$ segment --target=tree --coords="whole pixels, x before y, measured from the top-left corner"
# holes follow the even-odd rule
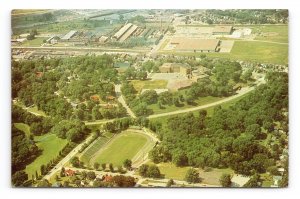
[[[95,162],[94,165],[94,169],[97,170],[99,169],[100,164],[97,162]]]
[[[172,179],[170,179],[167,183],[167,187],[170,187],[175,184],[174,180]]]
[[[132,163],[132,161],[128,159],[126,159],[125,161],[124,159],[123,165],[127,170],[131,169]]]
[[[254,174],[250,179],[243,187],[252,188],[256,187],[260,187],[261,182],[259,181],[261,181],[260,176],[259,174]]]
[[[189,183],[196,183],[200,182],[199,172],[195,169],[191,168],[190,168],[187,172],[185,176],[185,180]]]
[[[221,185],[223,186],[221,187],[231,187],[231,178],[230,174],[227,174],[223,173],[219,180]]]
[[[175,165],[180,167],[182,166],[186,166],[188,163],[188,156],[187,158],[186,154],[182,153],[176,153],[178,154],[174,154],[172,158],[172,162],[176,164]]]
[[[89,172],[87,172],[87,178],[90,180],[94,180],[96,177],[95,172],[91,171]]]
[[[113,172],[114,172],[114,168],[112,163],[110,163],[109,166],[110,171]]]
[[[12,182],[14,186],[21,186],[27,179],[28,181],[28,176],[25,171],[17,171],[16,173],[12,175]]]
[[[106,163],[102,163],[101,166],[103,171],[104,170],[106,169]]]
[[[139,174],[143,177],[146,177],[147,175],[147,173],[149,165],[144,164],[140,166],[138,170]]]
[[[161,176],[161,174],[159,168],[155,165],[151,165],[148,167],[147,174],[146,173],[147,177],[156,178],[160,178]]]
[[[75,167],[80,167],[80,165],[81,165],[78,157],[73,157],[70,162],[71,162],[72,166]]]
[[[60,177],[65,177],[65,168],[63,166],[60,172]]]

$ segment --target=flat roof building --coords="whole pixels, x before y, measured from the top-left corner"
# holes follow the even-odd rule
[[[181,51],[185,51],[204,52],[216,52],[218,47],[220,43],[220,40],[216,39],[206,39],[190,38],[186,38],[180,37],[178,38],[172,38],[170,42],[170,44],[174,46],[174,50]]]
[[[232,33],[233,29],[233,27],[231,26],[215,26],[212,32],[214,36],[215,35],[230,35]]]
[[[73,30],[69,32],[60,39],[63,40],[68,40],[74,36],[75,36],[75,35],[77,32],[77,30]]]

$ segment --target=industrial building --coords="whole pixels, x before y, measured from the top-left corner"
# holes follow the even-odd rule
[[[129,23],[125,25],[122,28],[114,34],[113,38],[114,38],[118,41],[123,42],[131,36],[138,30],[138,26],[131,24],[133,23]]]
[[[231,26],[215,26],[212,32],[213,35],[228,35],[232,34],[233,30],[233,27]]]
[[[178,38],[172,38],[169,44],[173,50],[179,51],[196,52],[216,52],[220,49],[218,47],[220,44],[220,40],[216,39],[206,39],[190,38],[186,38],[180,37]]]
[[[67,41],[73,37],[77,34],[77,31],[75,30],[73,30],[69,32],[60,39],[63,41]]]
[[[117,39],[118,40],[125,34],[132,25],[132,23],[127,23],[129,24],[124,25],[120,30],[115,33],[113,37]]]

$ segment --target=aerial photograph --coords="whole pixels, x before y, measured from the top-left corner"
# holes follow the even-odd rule
[[[104,9],[17,9],[11,11],[11,187],[88,188],[206,188],[210,187],[227,188],[288,188],[289,165],[289,123],[288,62],[289,40],[288,36],[289,12],[284,9],[229,9],[225,10],[209,9],[164,9]]]

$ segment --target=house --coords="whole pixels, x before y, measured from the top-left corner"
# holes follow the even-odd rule
[[[97,95],[94,95],[90,96],[90,99],[95,102],[99,102],[100,101],[100,97]]]
[[[74,171],[70,169],[66,170],[65,171],[65,175],[68,176],[74,176],[75,175],[75,171]]]
[[[106,99],[111,101],[115,100],[115,97],[110,95],[105,97],[107,98]]]
[[[250,179],[250,177],[236,174],[232,177],[231,182],[232,182],[231,186],[234,187],[243,187]]]
[[[113,177],[110,175],[106,174],[106,175],[102,177],[103,182],[112,182],[113,181]]]

